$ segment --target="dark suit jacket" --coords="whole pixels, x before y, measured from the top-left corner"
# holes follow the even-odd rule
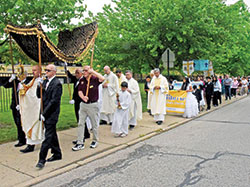
[[[68,71],[67,72],[68,76],[70,79],[70,83],[73,83],[74,85],[73,98],[76,104],[80,104],[81,100],[81,99],[78,94],[78,90],[79,82],[78,82],[79,80],[73,75]]]
[[[195,95],[195,96],[198,102],[202,100],[202,98],[201,91],[198,89],[197,88],[193,94]]]
[[[14,108],[15,110],[17,105],[15,97],[14,84],[14,82],[15,80],[17,92],[17,101],[19,104],[19,100],[18,93],[19,95],[18,85],[20,81],[16,79],[12,81],[13,82],[9,82],[9,77],[3,84],[4,88],[12,88],[12,98],[10,107],[13,111]],[[28,84],[30,81],[30,79],[26,78],[26,81],[25,79],[24,84]]]
[[[62,86],[59,80],[55,77],[49,84],[48,88],[45,90],[46,85],[48,81],[49,80],[45,80],[43,83],[43,88],[42,97],[43,103],[43,110],[42,114],[45,118],[45,123],[48,124],[55,124],[57,123],[60,111],[60,106],[62,91]],[[40,98],[40,86],[38,86],[37,91],[37,97]]]
[[[145,81],[144,88],[145,92],[147,93],[149,92],[145,90],[149,89],[148,83],[146,82]]]
[[[205,94],[208,95],[213,95],[214,87],[212,82],[208,83],[209,82],[206,82],[205,87]]]

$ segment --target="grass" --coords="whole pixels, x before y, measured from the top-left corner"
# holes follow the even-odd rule
[[[57,130],[63,130],[68,129],[73,127],[77,127],[77,124],[74,112],[74,106],[70,104],[69,103],[69,95],[68,88],[66,84],[64,84],[63,87],[63,94],[61,100],[61,105],[60,109],[61,109],[58,123],[57,124]],[[17,138],[17,133],[16,126],[13,119],[11,110],[10,110],[6,112],[0,112],[0,143],[3,143],[16,140]],[[147,111],[146,107],[147,107],[146,95],[144,89],[144,84],[140,83],[141,96],[142,98],[143,112]],[[71,87],[72,89],[72,84]]]

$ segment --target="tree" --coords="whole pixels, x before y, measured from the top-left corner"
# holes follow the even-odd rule
[[[1,0],[0,5],[0,37],[3,41],[7,37],[3,30],[9,22],[10,23],[20,25],[36,24],[38,19],[39,19],[42,25],[49,29],[54,30],[47,33],[52,42],[56,44],[57,42],[57,35],[60,29],[70,29],[74,26],[71,22],[72,18],[77,18],[75,19],[83,18],[83,14],[87,7],[82,6],[84,0],[41,0],[37,1],[25,0]],[[1,62],[2,61],[9,63],[9,46],[5,44],[0,47]],[[14,56],[16,62],[19,57],[27,61],[28,59],[19,53],[15,47]]]
[[[242,0],[235,5],[227,6],[223,0],[153,0],[112,0],[116,4],[114,9],[109,6],[105,6],[102,13],[95,18],[99,23],[99,36],[96,44],[98,49],[97,58],[100,65],[110,64],[113,67],[119,67],[132,69],[137,73],[144,73],[155,67],[162,67],[161,56],[167,47],[176,53],[176,69],[181,69],[183,60],[198,59],[208,59],[213,61],[217,73],[224,73],[233,71],[231,68],[234,63],[239,63],[243,64],[250,61],[248,52],[249,50],[249,13],[246,6]]]

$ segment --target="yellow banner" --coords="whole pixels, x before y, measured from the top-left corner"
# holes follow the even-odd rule
[[[179,114],[179,115],[184,113],[185,109],[185,108],[187,93],[188,92],[184,91],[170,90],[166,97],[167,101],[166,102],[166,112],[168,113],[175,114]]]

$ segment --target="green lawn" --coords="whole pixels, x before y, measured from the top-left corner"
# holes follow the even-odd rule
[[[59,122],[57,124],[57,128],[58,130],[62,130],[67,129],[73,127],[77,127],[77,125],[74,112],[74,106],[70,104],[69,103],[69,97],[68,88],[66,84],[63,87],[63,92],[61,104],[61,110],[59,118]],[[11,110],[7,111],[9,112],[0,112],[0,143],[8,142],[9,141],[13,141],[17,139],[17,133]],[[142,100],[143,107],[143,111],[144,113],[147,109],[146,108],[147,104],[146,99],[146,95],[144,89],[144,85],[142,82],[140,85]]]

